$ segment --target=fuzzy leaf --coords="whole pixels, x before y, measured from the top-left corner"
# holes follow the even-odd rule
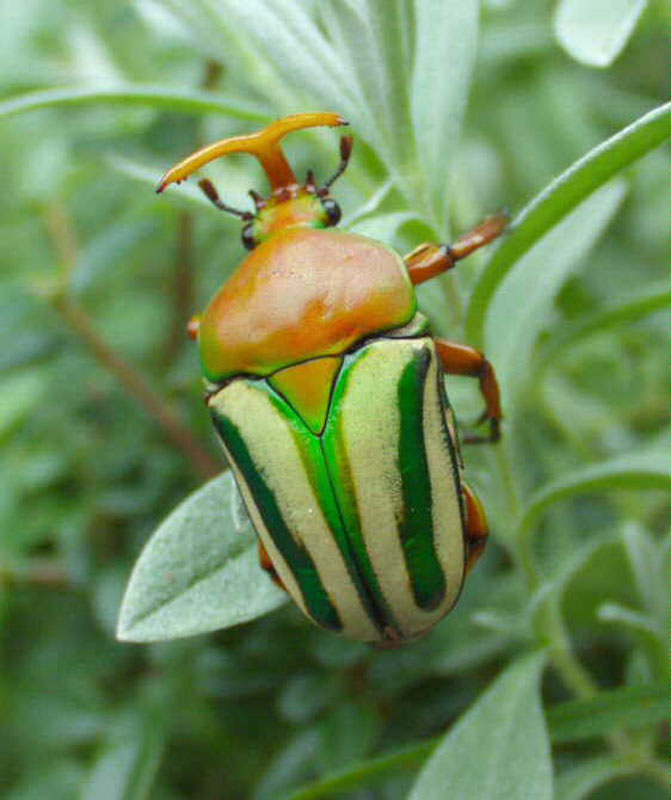
[[[618,180],[608,184],[582,203],[521,258],[507,275],[492,303],[486,329],[486,349],[491,360],[496,364],[503,395],[512,403],[514,393],[524,388],[528,377],[533,348],[539,335],[548,324],[551,310],[555,297],[569,276],[582,262],[616,212],[624,196],[626,188],[623,181]]]
[[[139,642],[164,640],[206,632],[246,622],[270,611],[282,604],[287,596],[270,581],[259,565],[256,538],[250,524],[236,524],[234,503],[236,491],[231,473],[225,473],[201,487],[176,508],[159,527],[142,552],[133,570],[120,610],[117,635],[120,640]]]
[[[590,151],[545,188],[514,220],[511,230],[481,274],[469,300],[466,323],[467,340],[478,347],[483,345],[485,323],[495,294],[508,273],[519,259],[552,228],[586,198],[623,169],[669,138],[671,131],[669,120],[671,102],[656,108]]]
[[[625,47],[639,18],[648,3],[644,0],[560,0],[555,12],[554,25],[555,35],[563,48],[575,59],[584,64],[595,67],[607,67],[613,62]]]
[[[539,682],[544,662],[543,655],[535,655],[514,663],[455,725],[445,736],[422,770],[409,796],[409,800],[473,800],[507,800],[513,796],[517,800],[549,800],[552,796],[552,771],[549,740],[540,701]]]
[[[619,729],[627,729],[643,727],[663,722],[668,717],[668,690],[662,683],[650,686],[626,687],[600,693],[591,699],[563,702],[548,712],[548,723],[551,727],[553,743],[562,743],[603,736]]]
[[[437,228],[444,234],[444,222],[447,217],[447,196],[450,166],[455,154],[471,82],[477,43],[479,7],[477,0],[415,0],[417,39],[415,45],[415,61],[412,82],[412,111],[419,158],[428,181]]]
[[[131,105],[175,111],[192,114],[202,114],[217,113],[233,118],[266,123],[271,120],[268,116],[252,104],[237,98],[233,99],[212,92],[164,87],[124,84],[119,86],[58,88],[23,94],[15,98],[11,98],[0,103],[0,117],[6,117],[40,109],[59,106],[112,104],[126,107]]]
[[[667,491],[671,488],[671,477],[667,455],[653,451],[616,457],[572,471],[569,475],[557,479],[538,490],[529,500],[522,513],[519,525],[523,535],[528,536],[538,518],[553,504],[577,495],[613,489],[655,489]]]

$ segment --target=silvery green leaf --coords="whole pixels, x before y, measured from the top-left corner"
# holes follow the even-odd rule
[[[225,628],[251,620],[276,608],[284,602],[286,595],[274,585],[259,565],[256,538],[251,526],[238,508],[233,511],[232,494],[234,490],[233,478],[229,472],[214,479],[193,493],[166,518],[146,545],[133,570],[120,610],[117,635],[120,640],[140,642],[165,640]]]
[[[552,769],[549,740],[540,699],[539,682],[544,662],[542,654],[521,659],[506,670],[444,737],[423,768],[409,796],[409,800],[467,800],[510,800],[552,800]]]
[[[624,48],[632,34],[636,24],[647,4],[647,0],[560,0],[557,6],[554,21],[555,34],[562,47],[577,61],[595,67],[607,67],[614,61]]]
[[[447,209],[447,196],[450,162],[456,151],[471,81],[477,46],[479,5],[478,0],[424,0],[414,2],[417,35],[412,83],[412,115],[419,159],[428,182],[433,212],[438,230],[444,232]]]

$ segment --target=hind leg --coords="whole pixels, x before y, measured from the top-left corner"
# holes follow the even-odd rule
[[[462,483],[466,506],[466,523],[465,527],[466,541],[466,573],[470,572],[484,551],[489,534],[485,513],[480,501],[467,484]]]
[[[261,568],[266,571],[275,584],[286,591],[286,588],[276,571],[268,554],[261,540],[259,538],[258,542],[259,560]]]

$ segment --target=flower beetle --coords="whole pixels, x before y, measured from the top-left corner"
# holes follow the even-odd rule
[[[279,145],[286,133],[309,127],[345,125],[334,112],[291,115],[256,133],[230,138],[201,149],[170,170],[158,185],[158,193],[219,156],[243,152],[256,156],[270,179],[271,193],[265,198],[251,191],[256,211],[241,211],[226,205],[208,180],[199,183],[212,204],[243,219],[243,243],[251,252],[190,328],[198,340],[210,414],[259,538],[261,564],[315,624],[353,639],[388,647],[424,635],[455,605],[466,574],[484,549],[488,531],[481,504],[461,478],[461,459],[454,417],[444,389],[444,373],[478,377],[489,428],[482,440],[497,441],[502,413],[497,382],[491,364],[476,349],[433,337],[426,319],[418,310],[414,286],[455,266],[456,262],[503,233],[507,218],[494,216],[450,245],[424,244],[404,258],[386,245],[363,236],[335,230],[341,212],[328,191],[346,168],[352,148],[352,136],[341,137],[341,166],[320,188],[310,172],[304,185],[298,182]]]

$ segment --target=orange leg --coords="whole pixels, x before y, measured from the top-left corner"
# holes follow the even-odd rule
[[[484,437],[480,436],[467,436],[463,438],[464,443],[470,443],[497,442],[500,437],[500,423],[502,415],[499,386],[493,367],[481,352],[469,346],[442,339],[435,339],[436,348],[446,374],[461,375],[478,378],[481,392],[485,401],[486,408],[479,422],[489,421],[489,435]]]
[[[200,315],[197,314],[190,318],[187,324],[187,335],[189,339],[193,340],[197,340],[201,319]]]
[[[489,534],[488,527],[484,510],[478,498],[468,485],[462,482],[462,487],[466,503],[466,545],[467,549],[466,558],[466,574],[470,572],[484,551]]]
[[[262,569],[267,572],[274,583],[282,589],[286,591],[286,588],[278,575],[266,550],[261,540],[259,538],[258,543],[259,559]]]
[[[454,267],[458,261],[466,257],[476,250],[486,245],[501,235],[508,225],[509,219],[506,214],[501,213],[491,217],[460,237],[451,245],[423,244],[406,256],[404,260],[412,283],[416,285],[432,278]]]

